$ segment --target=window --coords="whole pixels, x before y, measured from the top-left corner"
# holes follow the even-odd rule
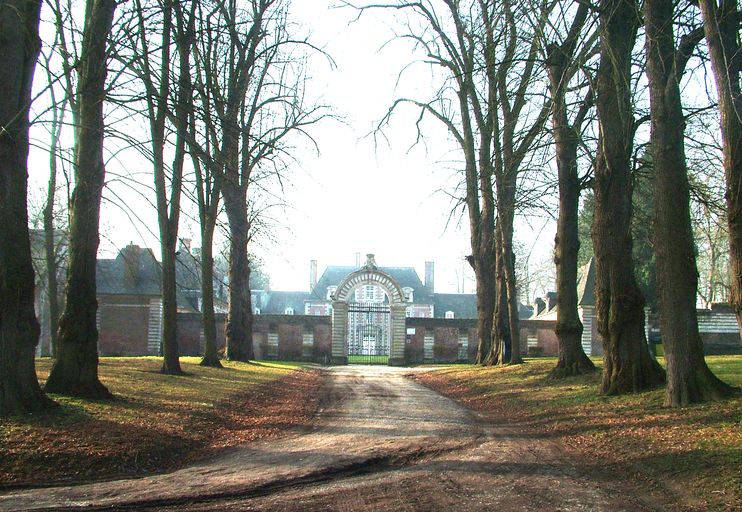
[[[257,307],[255,308],[254,309],[254,314],[259,315],[261,314],[261,309]]]
[[[374,300],[374,286],[372,285],[366,285],[364,288],[364,300],[370,302]]]
[[[413,288],[409,287],[404,287],[403,289],[404,299],[405,301],[410,302],[414,302],[414,297],[413,292],[414,292]]]
[[[285,315],[294,315],[294,309],[291,307],[287,307],[284,312]]]
[[[333,300],[333,296],[337,289],[337,286],[328,286],[327,289],[326,299],[329,300]]]
[[[449,310],[445,312],[445,318],[447,319],[451,319],[455,318],[455,316],[454,312]]]

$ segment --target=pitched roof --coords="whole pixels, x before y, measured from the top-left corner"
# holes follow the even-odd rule
[[[142,248],[134,244],[130,244],[119,252],[115,259],[97,259],[96,278],[97,293],[101,295],[135,295],[156,297],[161,296],[161,265],[150,248]],[[176,299],[178,309],[189,311],[197,311],[199,307],[198,300],[201,296],[200,277],[200,268],[197,258],[189,253],[185,254],[181,251],[176,257]]]
[[[595,305],[595,296],[594,292],[595,284],[595,258],[591,257],[587,264],[586,264],[578,270],[579,276],[577,285],[578,299],[578,305]]]
[[[431,292],[422,282],[414,267],[378,267],[378,270],[386,273],[394,279],[403,288],[409,287],[413,289],[414,299],[415,303],[430,303],[431,299]],[[313,300],[325,300],[328,286],[337,286],[350,274],[364,267],[355,266],[328,266],[320,277],[317,283],[310,293]]]
[[[120,251],[115,259],[97,259],[96,280],[97,293],[107,295],[144,295],[157,296],[161,295],[160,287],[161,271],[161,266],[154,256],[152,250],[148,248],[141,248],[135,245],[129,245]]]
[[[311,300],[311,296],[309,292],[277,291],[267,291],[261,299],[261,314],[284,314],[287,307],[293,308],[294,314],[304,314],[305,308],[305,301]]]
[[[454,318],[477,318],[477,314],[476,295],[472,294],[463,294],[437,293],[433,295],[434,315],[437,318],[444,318],[446,312],[451,311],[454,313]]]

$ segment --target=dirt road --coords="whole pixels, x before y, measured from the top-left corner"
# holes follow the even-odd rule
[[[276,440],[246,447],[165,475],[65,487],[16,491],[0,495],[0,510],[86,509],[189,510],[333,510],[356,511],[458,510],[603,510],[607,511],[672,510],[668,496],[644,491],[639,484],[617,478],[606,478],[599,469],[572,463],[559,445],[503,428],[491,427],[454,402],[403,377],[410,369],[352,366],[329,369],[321,411],[307,429]]]

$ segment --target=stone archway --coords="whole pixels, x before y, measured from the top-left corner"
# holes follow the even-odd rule
[[[386,293],[390,303],[391,325],[391,335],[389,355],[389,365],[402,365],[406,362],[404,357],[405,337],[405,314],[407,306],[403,290],[397,281],[388,274],[380,270],[375,263],[373,254],[368,254],[366,264],[360,269],[348,275],[338,286],[333,296],[332,335],[332,364],[348,364],[348,315],[349,303],[353,293],[358,287],[365,285],[374,285],[379,287]]]

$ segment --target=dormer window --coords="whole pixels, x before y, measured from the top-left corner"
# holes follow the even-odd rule
[[[454,312],[449,310],[445,312],[445,318],[448,319],[454,319],[455,317],[455,316]]]
[[[414,296],[413,292],[414,292],[413,288],[409,287],[405,287],[403,288],[404,300],[407,302],[414,302]]]
[[[291,307],[286,307],[284,313],[286,315],[294,315],[294,309]]]
[[[333,296],[335,293],[337,289],[337,286],[328,286],[327,289],[326,300],[333,300]]]

